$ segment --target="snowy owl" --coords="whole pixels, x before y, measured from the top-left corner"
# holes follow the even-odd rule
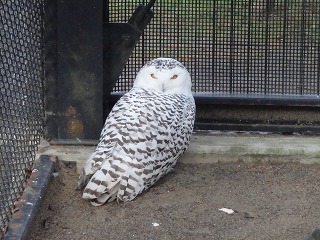
[[[157,58],[146,63],[138,73],[134,82],[133,88],[120,99],[115,105],[107,118],[101,134],[99,143],[95,151],[87,161],[79,178],[77,189],[80,189],[85,186],[82,197],[91,200],[92,205],[97,206],[114,200],[121,201],[130,201],[143,191],[150,187],[164,175],[173,169],[178,159],[188,147],[195,120],[195,105],[191,90],[191,77],[185,67],[179,62],[170,58]]]

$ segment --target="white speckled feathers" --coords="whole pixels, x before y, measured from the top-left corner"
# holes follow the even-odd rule
[[[129,201],[133,199],[140,193],[151,186],[174,167],[179,157],[188,147],[194,123],[195,113],[195,106],[191,91],[191,83],[190,76],[183,66],[177,60],[160,58],[147,63],[138,74],[133,88],[119,100],[112,110],[107,119],[101,134],[100,141],[95,151],[85,164],[78,183],[79,188],[84,187],[83,198],[91,199],[91,203],[97,206],[114,200]],[[181,89],[188,85],[186,93],[181,94]]]

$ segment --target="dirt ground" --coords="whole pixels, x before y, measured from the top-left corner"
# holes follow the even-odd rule
[[[262,162],[258,163],[231,162],[211,164],[189,164],[181,163],[177,165],[175,171],[169,174],[150,189],[131,202],[118,204],[114,202],[100,207],[94,207],[88,202],[80,198],[80,192],[75,190],[75,186],[78,176],[73,168],[61,167],[59,176],[53,178],[38,215],[29,235],[29,240],[74,239],[175,239],[224,239],[233,240],[237,239],[256,240],[278,239],[285,240],[302,240],[315,229],[319,228],[320,198],[320,165],[306,165],[295,163],[278,163]],[[235,214],[228,214],[218,209],[227,208],[235,210]]]

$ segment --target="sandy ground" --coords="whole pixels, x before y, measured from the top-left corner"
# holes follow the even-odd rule
[[[189,164],[181,163],[177,165],[175,171],[169,174],[150,189],[131,202],[118,204],[114,202],[100,207],[94,207],[88,202],[80,198],[80,192],[74,190],[77,179],[77,175],[74,169],[63,166],[60,168],[58,177],[53,178],[38,215],[29,235],[29,240],[44,239],[174,239],[246,239],[263,240],[267,239],[296,240],[303,239],[315,229],[319,227],[320,199],[320,165],[315,164],[307,165],[296,163],[270,163],[264,162],[256,163],[231,162],[227,163],[203,164]],[[233,209],[236,213],[230,215],[218,209],[227,208]]]

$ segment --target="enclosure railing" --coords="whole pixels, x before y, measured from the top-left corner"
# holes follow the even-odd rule
[[[43,26],[43,0],[30,1],[26,0],[12,0],[10,1],[0,1],[0,116],[0,237],[5,230],[11,215],[16,210],[14,204],[18,199],[23,190],[26,180],[31,173],[33,164],[35,159],[35,152],[39,143],[43,125],[43,42],[42,38]]]

